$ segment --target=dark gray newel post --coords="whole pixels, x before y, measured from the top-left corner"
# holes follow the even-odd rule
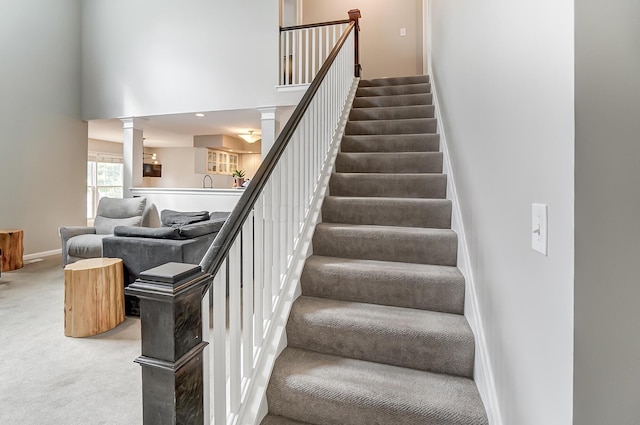
[[[143,410],[143,425],[176,425],[180,424],[199,425],[204,424],[203,405],[203,351],[207,344],[202,339],[202,318],[201,303],[203,296],[213,280],[212,276],[201,271],[201,266],[181,263],[168,263],[141,273],[140,278],[125,289],[125,294],[137,296],[140,300],[140,310],[142,345],[142,355],[134,360],[142,366]]]

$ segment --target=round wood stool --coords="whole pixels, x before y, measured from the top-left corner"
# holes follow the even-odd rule
[[[95,335],[113,329],[124,320],[124,286],[122,260],[114,258],[96,258],[81,260],[67,265],[64,269],[65,282],[64,325],[65,336],[80,337]]]

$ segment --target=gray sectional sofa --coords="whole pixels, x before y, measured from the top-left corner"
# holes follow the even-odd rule
[[[143,271],[153,268],[168,262],[181,262],[193,264],[198,264],[201,260],[228,216],[229,212],[180,212],[168,210],[162,210],[161,215],[162,227],[155,228],[128,226],[118,226],[114,228],[114,235],[102,238],[102,246],[103,256],[123,259],[125,287],[134,282]],[[137,304],[135,299],[126,299],[127,314],[137,314]]]

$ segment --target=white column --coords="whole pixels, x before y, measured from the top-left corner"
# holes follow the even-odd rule
[[[263,161],[267,154],[275,142],[279,129],[279,124],[276,118],[277,107],[271,107],[257,108],[261,113],[261,135],[262,139],[261,144],[261,157]]]
[[[123,155],[124,167],[123,190],[123,196],[126,198],[133,197],[130,188],[135,187],[141,187],[143,183],[143,120],[139,118],[125,118],[121,119],[123,126]]]

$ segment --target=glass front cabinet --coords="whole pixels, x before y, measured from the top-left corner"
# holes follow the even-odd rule
[[[237,169],[239,169],[239,155],[227,152],[215,150],[207,148],[203,148],[196,151],[196,158],[195,171],[199,173],[218,174],[225,174],[230,175]]]

